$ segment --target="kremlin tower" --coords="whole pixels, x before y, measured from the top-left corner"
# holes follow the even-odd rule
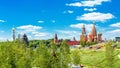
[[[57,43],[58,41],[57,33],[56,35],[55,33],[54,39],[54,43]]]
[[[83,25],[82,30],[82,35],[80,36],[80,40],[83,41],[87,42],[85,41],[87,41],[87,37],[85,27],[85,25]]]
[[[99,32],[98,35],[98,42],[102,42],[102,33]]]

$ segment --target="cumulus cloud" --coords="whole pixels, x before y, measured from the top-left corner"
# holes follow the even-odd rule
[[[73,40],[73,36],[74,37],[78,40],[80,39],[79,36],[80,36],[80,32],[75,30],[56,30],[56,31],[58,34],[58,38],[61,39],[69,39]]]
[[[35,31],[31,33],[33,34],[33,35],[37,37],[44,37],[48,35],[48,33],[40,32]]]
[[[84,11],[90,11],[91,12],[97,10],[96,8],[84,8]]]
[[[80,23],[76,24],[71,24],[70,26],[71,28],[75,28],[82,29],[83,25],[85,25],[86,31],[89,31],[87,32],[91,31],[93,24],[89,24]]]
[[[69,10],[68,11],[64,11],[63,13],[67,13],[71,14],[75,11]]]
[[[105,13],[95,12],[91,12],[93,13],[88,13],[84,14],[81,16],[77,16],[76,20],[80,20],[91,21],[99,21],[103,22],[110,19],[114,18],[115,16],[110,13]]]
[[[25,25],[17,27],[18,31],[19,32],[23,34],[26,33],[30,33],[34,31],[36,31],[42,29],[42,27],[40,26],[28,25]]]
[[[108,31],[108,33],[116,33],[114,34],[120,33],[120,29],[116,29],[114,30]]]
[[[78,2],[67,4],[65,5],[69,6],[73,6],[80,7],[84,6],[89,7],[93,7],[97,5],[101,5],[103,1],[104,2],[110,2],[110,0],[87,0],[79,2]]]
[[[19,31],[17,32],[22,34],[20,35],[27,34],[27,35],[31,41],[32,38],[33,39],[39,39],[37,40],[44,39],[48,39],[52,38],[51,34],[48,32],[43,32],[43,29],[41,32],[42,27],[41,26],[29,25],[25,25],[17,27],[17,30],[15,31]]]
[[[1,23],[6,22],[5,20],[0,20]]]
[[[112,27],[120,27],[120,22],[118,22],[116,23],[109,25]]]
[[[120,29],[115,29],[113,30],[108,30],[103,34],[105,38],[106,37],[108,39],[115,39],[115,37],[119,37],[120,35]]]
[[[38,23],[44,23],[44,21],[40,20],[39,19]]]
[[[29,29],[34,30],[38,29],[42,29],[42,27],[40,26],[28,25],[25,25],[17,27],[19,29],[25,29],[25,30]]]
[[[76,34],[77,32],[78,31],[74,31],[66,30],[58,30],[56,31],[64,34],[72,34],[72,33]]]

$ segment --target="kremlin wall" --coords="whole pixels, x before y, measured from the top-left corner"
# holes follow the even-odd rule
[[[102,42],[102,33],[98,33],[97,35],[97,32],[94,22],[91,28],[91,32],[90,30],[89,34],[86,34],[86,30],[85,25],[83,25],[82,30],[82,34],[80,36],[80,40],[78,42],[75,38],[75,36],[72,41],[70,40],[66,40],[66,43],[71,46],[78,45],[80,45],[80,42],[84,42],[82,41],[87,42],[98,42],[98,43]],[[57,34],[55,34],[54,39],[54,43],[59,43],[60,41],[57,36]]]

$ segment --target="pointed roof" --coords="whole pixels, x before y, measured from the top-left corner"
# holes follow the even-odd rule
[[[83,24],[82,30],[82,34],[86,34],[85,25]]]
[[[56,33],[54,39],[56,39],[57,41],[58,38]]]
[[[92,31],[93,36],[97,36],[97,30],[96,32],[95,22],[93,22]]]
[[[76,41],[75,37],[73,37],[73,41]]]

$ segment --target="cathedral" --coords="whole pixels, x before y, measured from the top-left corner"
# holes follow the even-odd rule
[[[97,31],[96,28],[94,24],[93,22],[92,29],[87,36],[86,32],[85,25],[83,25],[82,30],[82,34],[80,36],[80,41],[91,42],[102,42],[102,33],[99,32],[97,35]]]
[[[87,36],[86,31],[85,25],[83,25],[82,30],[82,34],[80,36],[80,41],[78,41],[74,38],[76,37],[73,37],[73,40],[66,40],[66,43],[71,46],[77,45],[81,45],[80,44],[81,41],[88,42],[98,42],[98,43],[102,42],[102,33],[99,32],[97,35],[97,32],[94,22],[91,28],[91,30]],[[62,42],[58,39],[57,34],[55,34],[54,39],[54,43],[59,43]]]

